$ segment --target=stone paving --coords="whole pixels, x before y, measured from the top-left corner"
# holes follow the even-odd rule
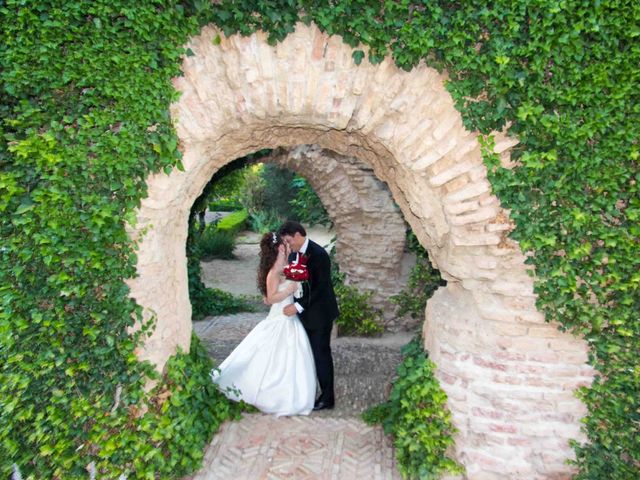
[[[395,366],[400,359],[399,348],[411,338],[410,334],[396,334],[374,339],[338,338],[332,342],[336,367],[336,409],[312,413],[308,416],[280,417],[258,413],[244,415],[240,421],[225,423],[207,448],[202,469],[187,480],[300,479],[400,479],[391,442],[379,426],[369,426],[360,419],[360,412],[367,407],[383,400],[388,391]],[[267,312],[256,312],[208,318],[194,324],[194,330],[216,362],[221,362]],[[372,373],[371,361],[387,363]]]
[[[247,414],[239,422],[226,422],[214,437],[206,452],[203,467],[191,480],[248,480],[267,479],[271,480],[288,479],[300,480],[359,479],[401,479],[395,467],[394,455],[390,440],[384,436],[381,427],[369,427],[357,418],[331,418],[312,415],[308,417],[277,417],[261,414]]]

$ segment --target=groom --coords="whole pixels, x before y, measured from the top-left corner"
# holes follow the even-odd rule
[[[306,237],[306,231],[300,223],[293,221],[287,221],[280,227],[279,232],[283,239],[289,246],[292,252],[289,258],[290,262],[296,259],[299,254],[307,257],[307,266],[309,273],[308,288],[304,288],[303,296],[284,308],[284,314],[288,316],[299,314],[300,319],[307,333],[313,354],[321,394],[315,402],[314,410],[332,409],[335,404],[333,362],[330,344],[330,340],[333,321],[338,317],[338,307],[330,276],[330,259],[324,248]]]

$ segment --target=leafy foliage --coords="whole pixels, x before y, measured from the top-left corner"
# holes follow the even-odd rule
[[[381,312],[370,305],[370,301],[373,291],[363,292],[355,286],[339,283],[334,288],[340,311],[340,315],[336,320],[336,324],[338,328],[339,335],[344,336],[354,335],[357,336],[374,336],[379,335],[385,330],[380,322],[381,318]]]
[[[294,193],[289,203],[294,214],[292,218],[296,218],[301,223],[311,226],[319,224],[326,225],[330,225],[332,222],[322,202],[311,186],[304,177],[297,175],[291,181]]]
[[[208,209],[213,212],[231,212],[241,210],[242,206],[237,197],[228,197],[224,198],[220,197],[214,199],[210,201],[208,205]]]
[[[284,219],[292,217],[292,211],[289,202],[295,195],[294,187],[292,182],[295,176],[293,171],[270,164],[263,164],[260,174],[264,182],[264,194],[262,210],[272,211]]]
[[[484,155],[494,190],[518,227],[512,235],[528,254],[528,262],[535,266],[535,287],[541,312],[567,330],[585,336],[591,346],[590,361],[600,373],[593,387],[580,392],[589,410],[584,423],[589,442],[575,445],[580,478],[626,479],[640,476],[640,356],[640,322],[636,313],[640,308],[640,173],[640,104],[638,84],[640,78],[639,3],[622,0],[608,0],[593,4],[576,1],[551,2],[519,1],[417,2],[356,0],[319,3],[282,1],[248,5],[225,1],[213,15],[228,33],[247,34],[259,28],[269,32],[271,42],[282,40],[294,27],[296,19],[315,23],[326,32],[339,35],[354,49],[366,45],[369,62],[378,63],[390,52],[398,66],[408,70],[422,61],[449,73],[447,86],[468,129],[488,134],[509,125],[509,132],[521,141],[511,156],[518,167],[505,170],[487,148]],[[364,60],[364,50],[354,50],[354,63]]]
[[[265,182],[261,174],[263,168],[262,164],[250,165],[245,171],[243,181],[240,190],[240,202],[251,218],[255,213],[264,209],[265,196]]]
[[[242,297],[237,297],[232,294],[219,289],[211,288],[205,286],[201,279],[201,266],[199,257],[188,257],[187,265],[188,267],[189,291],[190,300],[192,308],[192,319],[196,321],[208,316],[223,315],[223,314],[254,311],[256,309],[251,302]]]
[[[426,305],[428,300],[439,286],[446,284],[440,276],[439,271],[433,268],[428,259],[427,253],[424,249],[418,242],[414,233],[409,231],[407,244],[410,250],[416,252],[416,263],[412,269],[406,287],[398,294],[391,297],[390,300],[398,306],[397,316],[402,316],[409,313],[412,318],[424,317]]]
[[[248,214],[246,210],[241,210],[232,213],[223,218],[217,223],[215,228],[220,232],[226,233],[230,235],[234,235],[241,231],[245,226],[248,218]]]
[[[241,201],[249,213],[250,221],[253,230],[260,233],[276,230],[287,219],[295,220],[307,225],[324,224],[330,223],[328,215],[320,199],[306,180],[290,171],[270,164],[256,164],[245,170],[244,181],[240,188]]]
[[[255,232],[262,234],[273,231],[277,231],[284,221],[285,219],[279,215],[277,211],[273,210],[255,210],[250,217],[250,221],[251,229]]]
[[[125,228],[145,191],[144,180],[149,173],[178,165],[177,140],[166,108],[175,95],[169,78],[178,74],[182,43],[198,26],[177,3],[141,4],[133,10],[128,2],[40,2],[29,4],[7,0],[0,7],[0,61],[3,66],[0,76],[0,238],[0,424],[0,471],[7,478],[12,463],[19,465],[25,478],[78,478],[86,475],[86,465],[93,460],[107,476],[117,476],[113,469],[129,469],[146,444],[159,454],[167,448],[166,465],[151,459],[142,467],[166,473],[184,456],[185,466],[195,466],[187,457],[202,449],[205,441],[196,434],[187,444],[161,437],[152,441],[150,430],[140,430],[129,414],[154,398],[143,390],[145,379],[155,377],[150,365],[137,362],[134,350],[151,325],[132,336],[127,329],[143,319],[123,280],[135,276],[135,253]],[[121,393],[119,407],[113,410],[117,391]],[[173,426],[177,433],[189,424]]]
[[[208,207],[210,211],[237,211],[243,209],[239,200],[240,190],[242,185],[244,172],[244,168],[237,168],[220,176],[212,181],[212,187],[207,197]]]
[[[176,95],[169,78],[178,75],[181,56],[194,54],[179,47],[205,23],[214,21],[228,34],[267,30],[272,44],[292,32],[299,17],[355,46],[354,62],[378,62],[389,52],[400,67],[408,70],[422,61],[449,72],[448,88],[468,128],[487,134],[508,124],[521,143],[513,155],[518,167],[507,170],[485,149],[492,186],[518,227],[513,233],[535,267],[539,308],[564,328],[587,338],[591,347],[590,361],[600,373],[593,386],[580,392],[590,412],[584,421],[588,443],[575,445],[580,478],[625,479],[639,477],[640,321],[640,263],[639,120],[640,4],[628,0],[539,2],[529,0],[485,2],[338,1],[206,2],[97,0],[69,2],[8,0],[0,4],[0,234],[0,452],[2,475],[8,476],[10,463],[18,463],[28,478],[74,478],[86,475],[85,466],[95,460],[106,478],[118,476],[109,465],[120,465],[137,476],[170,475],[181,455],[202,450],[204,435],[169,438],[168,430],[198,423],[165,419],[156,440],[138,431],[128,412],[152,400],[142,387],[153,372],[150,366],[136,361],[134,350],[148,329],[129,336],[128,329],[143,318],[123,279],[135,276],[135,249],[124,228],[134,220],[148,174],[180,167],[180,157],[168,107]],[[189,411],[200,417],[213,410],[197,396]],[[116,392],[120,391],[120,406],[112,412]],[[174,389],[188,379],[180,375]]]
[[[238,419],[246,404],[229,401],[215,386],[208,375],[214,365],[197,337],[193,335],[189,354],[179,352],[168,361],[166,371],[159,384],[152,392],[152,399],[147,413],[135,420],[131,416],[135,411],[129,410],[130,417],[119,418],[120,424],[113,422],[108,429],[94,432],[96,445],[105,445],[100,453],[104,473],[115,475],[123,472],[130,478],[156,478],[158,472],[169,472],[176,478],[193,471],[201,465],[204,452],[203,448],[192,448],[193,444],[200,446],[205,444],[225,420]]]
[[[203,249],[200,243],[201,235],[197,232],[192,223],[190,223],[186,249],[189,295],[192,308],[192,320],[199,320],[207,316],[248,311],[255,311],[253,306],[246,298],[234,296],[230,293],[217,289],[206,287],[201,278],[202,274],[201,260],[208,250],[206,244]],[[217,232],[214,227],[208,226],[204,233],[213,230],[218,235],[229,237],[230,234]],[[230,237],[233,245],[234,237]]]
[[[385,330],[381,323],[382,316],[382,312],[371,305],[369,300],[374,292],[368,291],[362,291],[354,285],[349,285],[345,283],[345,275],[340,272],[338,264],[335,257],[335,247],[330,251],[331,265],[331,279],[334,289],[340,312],[339,316],[336,320],[336,324],[338,328],[339,335],[370,336],[380,335]]]
[[[231,233],[225,230],[220,230],[213,225],[208,225],[202,234],[197,238],[197,248],[201,259],[206,261],[214,258],[223,259],[231,259],[235,258],[233,251],[235,248],[235,236]]]
[[[85,478],[87,464],[94,461],[101,478],[115,478],[125,472],[130,479],[178,474],[196,469],[207,439],[222,419],[233,416],[227,401],[209,391],[208,369],[194,348],[191,356],[175,356],[158,386],[171,389],[172,399],[136,418],[146,405],[160,404],[159,391],[144,392],[146,381],[157,377],[150,364],[138,362],[134,351],[153,324],[130,336],[129,328],[142,321],[141,308],[131,299],[124,279],[135,276],[135,252],[124,225],[134,221],[134,212],[144,194],[147,174],[179,166],[180,158],[167,107],[176,96],[170,78],[178,74],[184,41],[197,31],[198,23],[179,2],[113,2],[3,2],[0,8],[0,61],[3,66],[0,76],[0,229],[0,424],[0,472],[6,478],[15,462],[25,478]]]
[[[454,444],[453,435],[455,431],[446,404],[446,394],[440,387],[434,373],[435,365],[428,360],[426,353],[423,349],[421,338],[417,337],[403,348],[403,361],[398,367],[389,400],[385,403],[371,408],[363,413],[363,419],[370,424],[382,424],[386,434],[393,436],[400,471],[404,478],[437,479],[446,473],[463,473],[463,468],[447,455],[447,449]]]

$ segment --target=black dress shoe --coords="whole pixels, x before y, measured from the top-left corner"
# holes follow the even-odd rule
[[[313,408],[314,412],[315,411],[326,409],[332,409],[334,408],[334,404],[333,402],[331,403],[321,400],[316,402]]]

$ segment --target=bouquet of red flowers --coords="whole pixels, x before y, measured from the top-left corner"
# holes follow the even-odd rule
[[[307,258],[303,255],[299,255],[297,259],[285,266],[283,270],[284,274],[287,279],[300,282],[309,280],[309,272],[307,266]]]

